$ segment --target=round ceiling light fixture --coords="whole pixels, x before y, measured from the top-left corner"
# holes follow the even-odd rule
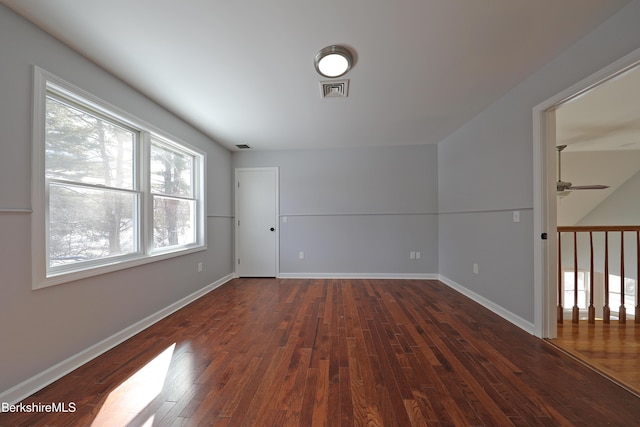
[[[323,76],[329,78],[337,78],[347,73],[353,64],[353,54],[346,48],[339,45],[332,45],[322,49],[316,54],[314,62],[316,71]]]

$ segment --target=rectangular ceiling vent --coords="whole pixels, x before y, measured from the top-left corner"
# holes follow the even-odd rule
[[[249,145],[245,144],[239,144],[235,146],[239,149],[249,149],[250,147]]]
[[[344,98],[348,97],[349,79],[344,80],[320,81],[321,93],[323,98]]]

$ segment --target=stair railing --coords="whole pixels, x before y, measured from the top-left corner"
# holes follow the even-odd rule
[[[635,233],[636,265],[635,316],[635,323],[640,323],[640,269],[640,226],[558,226],[558,304],[557,311],[558,323],[562,323],[564,319],[564,285],[564,274],[562,266],[562,235],[568,233],[573,233],[573,275],[574,285],[573,292],[572,323],[579,323],[580,311],[578,300],[578,273],[579,269],[578,238],[578,233],[588,233],[589,241],[589,270],[590,274],[589,287],[589,305],[587,309],[588,323],[595,324],[596,316],[596,310],[594,298],[594,282],[595,270],[594,245],[593,239],[594,233],[604,233],[603,265],[604,279],[604,284],[603,288],[604,300],[602,319],[604,323],[610,323],[611,317],[609,276],[610,262],[609,237],[611,233],[620,233],[620,257],[619,261],[621,282],[620,287],[620,307],[618,307],[618,321],[625,324],[627,317],[625,303],[625,233]]]

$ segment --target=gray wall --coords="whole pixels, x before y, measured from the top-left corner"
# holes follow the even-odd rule
[[[472,120],[438,144],[438,182],[439,208],[440,274],[528,321],[533,323],[533,239],[539,237],[533,235],[532,108],[640,47],[640,1],[635,1],[528,78]],[[511,210],[522,210],[522,222],[517,224],[512,222]],[[473,274],[472,263],[479,263],[479,274]]]
[[[423,276],[437,273],[438,264],[437,199],[437,147],[432,145],[415,146],[313,150],[298,150],[253,152],[249,151],[233,153],[233,167],[254,167],[275,166],[280,168],[280,271],[283,276],[320,275],[408,275]],[[411,260],[409,256],[411,251],[421,251],[421,259]],[[305,260],[298,260],[299,251],[305,251]]]
[[[230,250],[232,246],[231,157],[229,152],[115,78],[0,5],[0,211],[0,333],[2,348],[0,355],[0,393],[64,360],[231,273],[232,265]],[[31,206],[31,140],[32,64],[45,69],[206,152],[208,157],[208,250],[88,279],[33,291],[31,285],[30,213],[7,213],[11,209],[29,210]],[[204,262],[204,272],[197,273],[197,262]]]

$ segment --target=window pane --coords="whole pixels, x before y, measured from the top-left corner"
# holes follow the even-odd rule
[[[621,283],[620,276],[619,276],[611,274],[609,276],[609,290],[611,293],[615,293],[619,294],[621,291]]]
[[[154,242],[155,248],[162,248],[179,245],[187,245],[195,242],[195,201],[175,199],[161,196],[153,196],[153,208]]]
[[[564,288],[566,291],[575,289],[574,288],[574,272],[570,271],[566,272],[564,272]]]
[[[582,309],[586,309],[589,304],[589,290],[588,281],[590,276],[587,272],[578,271],[578,283],[577,306]],[[574,281],[575,276],[573,271],[565,271],[564,276],[563,289],[564,287],[563,298],[563,306],[566,308],[572,307],[574,303],[575,292]]]
[[[192,181],[192,177],[194,160],[192,156],[152,143],[151,148],[151,159],[150,163],[151,179],[151,191],[154,193],[174,196],[191,198],[193,196]]]
[[[135,133],[110,122],[51,97],[46,98],[46,128],[45,147],[46,177],[126,189],[134,189],[134,155]]]
[[[50,186],[49,259],[49,267],[70,264],[83,261],[133,253],[137,251],[135,218],[137,196],[130,193],[53,184]]]

